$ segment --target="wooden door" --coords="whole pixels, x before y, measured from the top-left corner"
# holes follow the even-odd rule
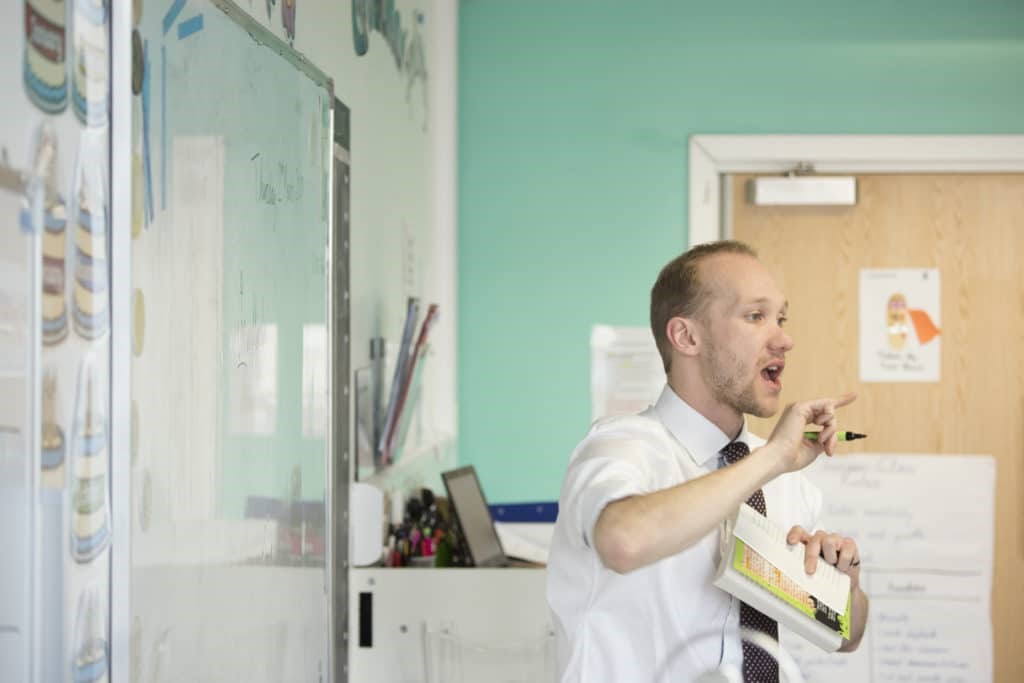
[[[786,402],[851,390],[858,392],[858,401],[843,410],[843,424],[870,433],[869,440],[843,445],[843,451],[972,454],[992,454],[996,460],[996,512],[993,596],[994,674],[996,682],[1024,681],[1024,650],[1020,646],[1024,624],[1024,592],[1019,587],[1024,559],[1024,259],[1024,175],[859,175],[856,207],[754,207],[746,201],[745,183],[751,176],[732,176],[732,236],[755,246],[768,267],[775,273],[790,302],[789,329],[797,344],[787,359],[783,398]],[[941,381],[937,383],[859,383],[859,271],[863,268],[908,268],[939,268],[941,283]],[[752,420],[755,432],[770,433],[771,421]]]

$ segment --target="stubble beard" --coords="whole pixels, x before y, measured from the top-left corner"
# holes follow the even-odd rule
[[[729,349],[717,346],[713,346],[709,357],[702,358],[701,371],[705,382],[711,390],[713,398],[719,403],[729,406],[742,414],[748,414],[763,418],[772,417],[775,413],[775,406],[763,404],[758,401],[755,389],[756,377],[746,380],[750,375],[750,368]]]

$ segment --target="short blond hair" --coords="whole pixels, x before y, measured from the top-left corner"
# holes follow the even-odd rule
[[[709,291],[700,277],[699,265],[707,257],[723,253],[741,254],[757,258],[757,252],[746,243],[730,240],[723,240],[697,245],[678,256],[663,267],[651,291],[650,310],[650,326],[667,374],[670,370],[672,347],[668,339],[666,330],[668,321],[675,317],[701,317],[710,301]]]

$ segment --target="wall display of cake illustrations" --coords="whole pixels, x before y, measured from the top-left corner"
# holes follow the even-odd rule
[[[39,485],[38,566],[34,569],[40,600],[33,617],[38,624],[39,681],[107,681],[109,649],[111,515],[110,510],[110,341],[109,90],[110,0],[17,0],[0,8],[0,94],[5,104],[0,115],[0,162],[17,187],[1,190],[21,197],[15,202],[0,202],[0,230],[34,231],[41,236],[37,370],[39,386]],[[0,661],[0,681],[8,671]]]

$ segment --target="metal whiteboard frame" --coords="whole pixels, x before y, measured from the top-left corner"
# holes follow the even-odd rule
[[[131,154],[132,94],[130,89],[132,64],[131,40],[133,28],[131,3],[111,2],[111,122],[110,126],[111,212],[111,380],[110,384],[111,458],[111,510],[114,535],[111,549],[110,600],[110,657],[112,681],[129,681],[131,669],[131,502],[132,498],[130,453],[131,355]],[[230,0],[208,0],[210,5],[223,12],[258,44],[270,48],[325,91],[328,104],[334,102],[333,79]],[[337,344],[332,297],[335,280],[335,262],[331,252],[335,230],[334,221],[328,219],[327,288],[328,347],[331,351],[329,368],[348,367],[348,316],[344,318],[343,344]],[[348,548],[329,543],[325,556],[325,594],[333,612],[337,565],[347,572]],[[348,421],[338,429],[331,423],[325,445],[326,481],[332,481],[336,443],[348,443]],[[343,495],[345,515],[339,518],[333,507],[340,503],[332,490],[326,493],[326,533],[329,538],[338,519],[347,519],[347,486]],[[328,680],[348,680],[334,677],[338,669],[331,628],[337,615],[328,615],[329,638],[327,642]],[[327,412],[333,424],[336,410],[334,390],[339,387],[334,382],[327,398]],[[347,373],[341,395],[347,417]],[[328,186],[332,187],[333,164],[327,164]],[[347,609],[340,618],[347,622]]]
[[[350,483],[353,479],[354,461],[352,457],[351,412],[352,399],[350,388],[351,369],[350,240],[350,190],[351,162],[350,111],[339,99],[332,102],[331,209],[331,233],[329,245],[329,269],[330,289],[328,300],[330,314],[329,337],[332,341],[329,356],[330,392],[328,440],[334,456],[328,458],[327,527],[328,549],[326,555],[329,578],[328,603],[330,609],[328,631],[329,652],[328,681],[346,683],[349,679],[348,619],[349,569],[349,513]]]
[[[333,100],[334,89],[333,80],[304,56],[274,34],[231,0],[208,0],[214,7],[220,10],[249,34],[252,39],[259,45],[267,47],[282,57],[298,70],[307,76],[316,84],[326,87]]]

